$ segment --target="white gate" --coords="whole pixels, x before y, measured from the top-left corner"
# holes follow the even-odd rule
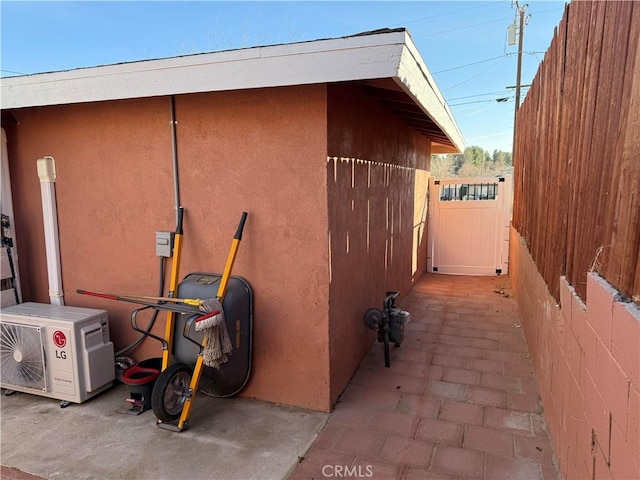
[[[429,184],[428,235],[428,249],[427,268],[428,272],[465,275],[495,275],[508,273],[509,232],[512,198],[512,176],[504,177],[436,180],[432,177]]]

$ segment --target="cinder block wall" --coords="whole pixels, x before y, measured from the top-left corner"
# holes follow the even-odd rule
[[[522,238],[513,227],[511,231],[510,275],[522,319],[525,336],[532,359],[549,429],[561,472],[565,479],[601,478],[623,480],[640,478],[640,309],[631,302],[623,302],[617,291],[594,272],[587,276],[587,301],[585,305],[563,276],[560,280],[560,306],[552,297]]]

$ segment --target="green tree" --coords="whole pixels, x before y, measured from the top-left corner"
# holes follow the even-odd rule
[[[497,150],[497,149],[491,154],[478,146],[468,146],[462,154],[453,154],[433,156],[432,161],[431,173],[435,178],[458,177],[470,177],[503,175],[512,165],[511,153]]]

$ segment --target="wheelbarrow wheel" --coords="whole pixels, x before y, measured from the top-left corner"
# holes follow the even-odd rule
[[[180,363],[176,363],[171,365],[162,372],[157,379],[153,388],[151,400],[152,408],[155,415],[158,419],[164,422],[172,422],[180,417],[188,392],[192,374],[192,369],[187,365]]]

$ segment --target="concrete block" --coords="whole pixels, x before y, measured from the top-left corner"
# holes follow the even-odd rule
[[[580,326],[578,333],[578,340],[582,353],[581,362],[580,385],[583,389],[583,378],[586,371],[593,375],[595,371],[596,345],[596,333],[588,322],[583,322]]]
[[[640,309],[634,303],[626,303],[616,302],[613,306],[612,335],[612,353],[634,385],[640,386]]]
[[[613,424],[611,434],[611,446],[610,469],[614,479],[633,479],[640,478],[640,463],[631,451],[629,444],[625,440],[623,435],[618,426]]]
[[[571,380],[572,379],[571,372],[568,362],[565,356],[562,351],[559,351],[559,355],[556,363],[557,367],[557,372],[556,376],[558,379],[559,386],[561,395],[568,400],[570,398]]]
[[[575,291],[571,285],[570,285],[565,276],[561,276],[559,284],[560,288],[560,304],[561,310],[565,318],[569,324],[571,324],[572,318],[572,296],[575,295]]]
[[[613,305],[618,297],[618,291],[614,288],[600,276],[592,272],[587,277],[587,313],[588,321],[606,346],[611,349],[611,326],[613,311]]]
[[[569,403],[571,410],[571,417],[580,420],[586,420],[585,414],[586,408],[585,398],[579,386],[578,382],[574,379],[572,379],[570,389],[569,399]]]
[[[625,439],[626,439],[630,449],[636,455],[636,459],[640,461],[640,390],[633,386],[631,386],[629,393],[629,408],[627,418],[627,427]]]
[[[559,456],[558,463],[559,461],[559,470],[561,474],[564,479],[578,478],[577,474],[575,454],[569,447],[563,449],[567,452],[562,457],[563,454],[557,453]]]
[[[581,366],[581,349],[577,338],[572,330],[568,330],[564,338],[564,343],[563,350],[567,358],[572,375],[578,380],[579,378]]]
[[[603,452],[603,454],[608,456],[609,448],[609,431],[610,421],[609,412],[603,398],[603,394],[598,389],[594,380],[589,373],[586,372],[584,384],[580,384],[583,392],[586,404],[585,413],[591,428],[595,431],[596,440]]]
[[[555,334],[559,339],[560,343],[564,343],[564,337],[569,331],[570,333],[570,328],[562,311],[558,308],[554,308],[552,312],[552,318],[551,323],[552,329]]]
[[[547,428],[552,438],[559,438],[562,427],[562,405],[557,400],[557,399],[549,394],[546,398],[543,396],[544,412],[544,416]]]
[[[557,452],[563,449],[571,451],[574,457],[576,456],[578,450],[579,438],[579,433],[584,430],[583,425],[586,420],[580,420],[573,417],[570,414],[567,419],[566,427],[566,433],[564,437],[564,442],[558,446]]]
[[[594,478],[601,480],[614,480],[606,460],[603,455],[598,453],[595,455],[594,470]]]
[[[587,465],[586,471],[591,472],[593,461],[592,438],[592,429],[588,422],[585,421],[577,424],[578,428],[576,439],[575,451],[576,453],[576,468],[580,471],[584,471]],[[593,478],[590,476],[587,477],[584,476],[580,477],[573,477],[576,478]]]
[[[611,353],[598,338],[596,342],[596,367],[594,380],[599,391],[601,392],[608,410],[611,412],[614,421],[624,430],[627,423],[627,406],[629,387],[628,379],[624,374],[619,364],[616,362]]]
[[[589,479],[593,478],[593,458],[591,457],[583,461],[578,460],[576,463],[576,467],[577,475],[574,477],[569,477],[567,478],[584,479]]]
[[[577,336],[577,327],[583,323],[587,322],[587,317],[586,306],[578,296],[574,295],[572,298],[572,313],[571,328]]]

